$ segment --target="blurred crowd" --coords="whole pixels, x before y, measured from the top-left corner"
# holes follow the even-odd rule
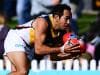
[[[72,9],[73,16],[72,16],[74,20],[77,20],[78,16],[82,15],[81,14],[81,12],[84,6],[83,0],[77,1],[79,0],[46,0],[48,1],[44,0],[1,0],[0,3],[1,3],[0,5],[0,9],[3,10],[6,16],[6,20],[10,20],[12,17],[16,15],[17,17],[18,24],[22,24],[29,21],[30,19],[34,19],[38,16],[42,14],[46,14],[50,13],[51,10],[53,6],[60,4],[65,4],[70,5],[73,10]]]
[[[84,4],[83,0],[0,0],[0,58],[3,58],[3,56],[2,56],[4,52],[3,43],[8,31],[9,31],[9,27],[7,27],[8,20],[9,22],[13,16],[16,16],[17,17],[17,21],[19,26],[22,25],[27,22],[33,19],[34,19],[42,14],[49,14],[54,6],[58,5],[59,4],[66,4],[70,6],[72,10],[72,15],[71,26],[74,31],[78,34],[78,29],[79,31],[78,27],[77,22],[78,17],[80,17],[82,12],[83,7],[84,9]],[[99,52],[100,46],[100,28],[99,30],[100,22],[100,12],[97,16],[96,20],[95,21],[91,23],[91,26],[89,30],[81,36],[81,39],[83,39],[86,45],[86,53],[88,54],[83,54],[83,57],[88,58],[89,56],[89,59],[93,58],[97,60],[99,60],[100,58],[100,50]]]

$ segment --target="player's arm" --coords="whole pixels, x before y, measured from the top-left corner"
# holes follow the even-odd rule
[[[61,49],[62,51],[61,47],[50,47],[45,44],[44,43],[44,42],[46,38],[46,36],[48,24],[49,23],[45,22],[47,21],[42,18],[38,18],[35,23],[36,24],[35,29],[35,41],[34,45],[35,47],[35,51],[36,53],[41,55],[44,54],[44,55],[47,54],[58,53],[62,52]],[[70,49],[73,49],[73,47],[66,47],[66,45],[64,50],[66,53],[68,49],[68,52],[72,50]],[[74,49],[76,49],[75,47]]]
[[[49,23],[45,22],[47,21],[42,18],[38,18],[37,20],[37,24],[35,28],[35,43],[34,44],[35,48],[35,52],[38,54],[42,55],[54,53],[58,53],[62,52],[60,51],[60,47],[50,47],[45,44],[44,43],[44,42],[46,38],[46,36],[48,24]]]

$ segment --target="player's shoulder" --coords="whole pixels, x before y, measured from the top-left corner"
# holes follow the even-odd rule
[[[35,20],[38,21],[40,24],[40,22],[45,23],[48,21],[43,17],[39,17]]]
[[[38,26],[46,26],[44,27],[48,26],[48,21],[43,17],[39,17],[35,20],[34,24],[36,21],[37,25]]]

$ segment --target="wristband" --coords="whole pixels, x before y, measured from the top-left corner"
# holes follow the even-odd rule
[[[61,53],[64,53],[64,44],[61,48],[60,46],[60,49]]]
[[[68,42],[69,41],[65,42],[65,43],[61,48],[60,46],[60,50],[62,53],[66,53],[64,51],[64,47]]]

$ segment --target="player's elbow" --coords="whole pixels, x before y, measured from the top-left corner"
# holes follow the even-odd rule
[[[41,55],[41,53],[39,49],[35,49],[35,53],[39,55]]]
[[[35,53],[39,55],[43,55],[43,52],[41,48],[35,48]]]

